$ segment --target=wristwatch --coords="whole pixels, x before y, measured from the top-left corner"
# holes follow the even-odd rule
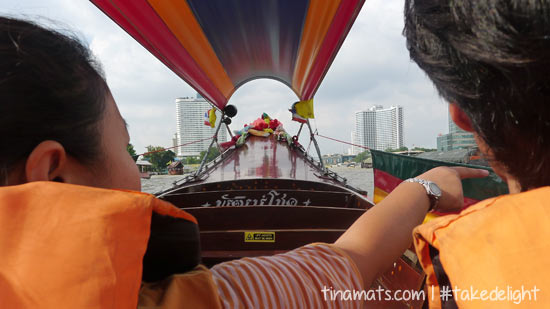
[[[424,186],[425,189],[430,201],[430,206],[428,211],[430,211],[434,210],[437,205],[442,194],[442,192],[440,188],[434,182],[418,178],[410,178],[404,181],[407,182],[415,182],[420,184]]]

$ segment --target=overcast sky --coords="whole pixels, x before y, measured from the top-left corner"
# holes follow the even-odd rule
[[[404,107],[405,146],[413,146],[436,147],[436,135],[447,132],[447,105],[441,100],[430,82],[414,63],[410,62],[401,32],[403,27],[403,0],[367,0],[315,97],[315,119],[312,123],[321,134],[350,141],[354,123],[354,112],[366,109],[373,105],[400,105]],[[50,25],[52,20],[58,23],[55,27],[69,28],[77,32],[88,44],[103,65],[110,88],[122,114],[129,124],[131,140],[139,154],[148,145],[170,146],[176,129],[175,98],[195,95],[195,91],[172,72],[88,1],[80,0],[1,0],[0,14],[41,20]],[[283,122],[290,134],[297,132],[297,124],[291,122],[288,107],[297,99],[293,92],[280,82],[263,79],[249,82],[236,91],[229,103],[237,106],[239,113],[233,122],[232,129],[240,128],[244,123],[252,122],[264,112]],[[344,152],[349,146],[322,139],[318,139],[323,153]],[[307,137],[304,133],[300,138],[307,147]]]

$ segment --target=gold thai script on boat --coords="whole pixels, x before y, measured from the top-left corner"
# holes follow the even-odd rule
[[[311,202],[309,199],[300,203],[297,199],[292,197],[288,197],[286,193],[280,193],[275,190],[272,190],[267,193],[262,195],[261,198],[249,198],[245,195],[233,196],[232,198],[230,194],[226,194],[222,195],[220,199],[218,199],[213,203],[208,202],[202,205],[204,207],[215,206],[219,207],[230,206],[298,206],[296,205],[305,206],[309,206]]]

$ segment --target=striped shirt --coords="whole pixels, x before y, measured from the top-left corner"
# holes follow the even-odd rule
[[[364,305],[362,300],[350,300],[333,292],[338,291],[360,291],[364,289],[361,275],[356,266],[349,256],[341,250],[333,245],[318,243],[309,245],[281,254],[271,256],[248,258],[222,263],[210,268],[224,308],[360,308]]]

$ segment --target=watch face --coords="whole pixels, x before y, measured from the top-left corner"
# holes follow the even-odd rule
[[[440,197],[441,195],[441,191],[439,187],[434,183],[433,182],[429,184],[430,189],[435,196]]]

